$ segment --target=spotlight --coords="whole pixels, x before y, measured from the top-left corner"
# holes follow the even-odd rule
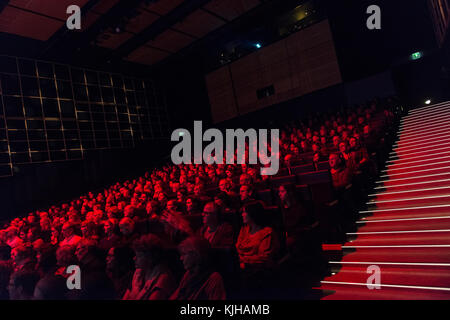
[[[263,46],[259,43],[256,43],[255,46],[258,50],[259,49]]]
[[[427,105],[430,105],[431,104],[431,100],[429,99],[425,101],[426,106]]]

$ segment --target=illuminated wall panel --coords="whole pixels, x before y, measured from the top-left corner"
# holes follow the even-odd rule
[[[0,176],[12,175],[13,165],[18,164],[59,161],[82,159],[87,150],[134,147],[137,143],[156,138],[166,137],[170,134],[164,95],[156,89],[151,81],[133,78],[121,75],[71,67],[66,65],[5,56],[0,56]]]

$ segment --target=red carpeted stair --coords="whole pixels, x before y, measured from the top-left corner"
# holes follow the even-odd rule
[[[346,300],[351,299],[374,300],[425,300],[429,299],[450,300],[450,102],[411,110],[402,120],[399,131],[399,138],[390,154],[386,169],[382,171],[381,176],[367,204],[368,209],[359,212],[360,216],[357,222],[358,230],[354,233],[347,233],[348,241],[342,247],[344,255],[341,261],[330,261],[331,275],[323,280],[320,288],[324,294],[323,300]],[[369,289],[367,282],[372,273],[368,273],[368,266],[377,265],[380,271],[380,289]]]

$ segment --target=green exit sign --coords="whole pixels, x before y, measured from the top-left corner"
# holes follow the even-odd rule
[[[411,60],[417,60],[423,57],[423,52],[416,52],[412,54],[411,55]]]

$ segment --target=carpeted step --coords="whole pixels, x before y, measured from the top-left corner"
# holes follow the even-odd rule
[[[447,211],[442,210],[438,212],[418,212],[414,213],[414,212],[410,213],[406,212],[380,212],[374,215],[366,215],[360,219],[363,221],[372,221],[396,219],[424,219],[436,217],[450,217],[450,209],[449,207]]]
[[[431,160],[443,158],[448,156],[448,152],[432,151],[430,153],[424,154],[414,155],[404,156],[400,158],[393,154],[390,155],[388,161],[387,159],[386,165],[393,165],[391,164],[400,165],[404,165],[408,164],[421,162]]]
[[[416,186],[418,184],[422,185],[426,183],[431,180],[450,180],[450,173],[438,173],[430,174],[424,171],[421,175],[417,175],[410,177],[398,177],[392,178],[388,180],[388,179],[384,177],[381,182],[377,182],[377,187],[382,187],[389,188],[407,185],[412,185]]]
[[[441,205],[437,206],[427,206],[415,207],[387,209],[373,209],[360,211],[359,213],[362,218],[366,218],[367,216],[376,217],[375,220],[380,220],[378,215],[388,215],[390,214],[398,216],[400,215],[421,214],[428,217],[433,216],[437,214],[436,216],[442,216],[447,213],[448,213],[450,209],[450,205]],[[421,223],[420,221],[416,223]]]
[[[400,162],[399,163],[391,162],[387,164],[387,170],[393,169],[402,168],[406,166],[410,167],[412,166],[426,164],[431,164],[446,161],[450,161],[450,155],[441,155],[436,157],[428,158],[420,158],[416,160],[412,160]]]
[[[409,190],[397,191],[386,190],[375,194],[369,195],[369,198],[373,201],[384,201],[404,199],[413,198],[435,196],[441,196],[445,195],[450,194],[450,185],[448,186],[440,187],[432,186],[425,188],[421,188],[417,189],[411,188]],[[450,184],[450,180],[446,183]]]
[[[367,203],[369,209],[384,209],[393,208],[391,209],[400,208],[405,208],[427,206],[450,205],[450,194],[446,194],[444,195],[437,195],[425,196],[427,195],[399,199],[379,200],[372,200]]]
[[[441,143],[446,143],[450,142],[450,137],[448,136],[437,135],[435,136],[431,136],[429,137],[425,140],[421,138],[416,139],[418,140],[402,141],[398,140],[393,146],[393,150],[395,150],[414,147],[417,146],[418,143],[422,143],[433,144],[433,145]]]
[[[450,179],[442,179],[439,177],[435,177],[428,181],[400,184],[388,186],[384,186],[383,184],[378,184],[374,189],[374,193],[371,194],[371,196],[378,195],[382,195],[386,193],[409,191],[419,191],[424,189],[437,188],[443,188],[450,187]]]
[[[410,263],[450,263],[450,247],[417,247],[419,246],[411,247],[404,246],[400,247],[358,247],[354,248],[350,247],[343,247],[345,254],[342,260],[345,262],[364,261],[390,262],[390,263],[394,262],[399,263],[403,262]],[[351,250],[357,250],[350,253],[346,253]]]
[[[442,267],[423,268],[419,266],[396,265],[380,265],[373,264],[380,268],[380,284],[416,286],[427,287],[437,287],[450,288],[450,266]],[[344,265],[336,274],[324,279],[324,281],[360,283],[367,283],[368,278],[374,273],[372,272],[368,273],[368,269],[369,265]]]
[[[426,232],[420,231],[415,232],[415,231],[408,232],[390,233],[385,231],[370,233],[357,232],[356,234],[348,234],[348,236],[355,237],[355,239],[350,241],[345,244],[347,246],[370,246],[393,245],[430,245],[434,244],[439,245],[446,244],[450,244],[450,229],[440,231],[434,230],[427,230]]]
[[[396,220],[383,220],[379,221],[373,220],[366,220],[365,224],[360,221],[357,222],[357,226],[361,226],[358,228],[358,232],[377,232],[400,231],[407,231],[430,230],[441,230],[450,229],[450,218],[448,217],[423,219],[405,220],[400,219]]]
[[[440,152],[441,153],[448,152],[450,149],[450,144],[446,144],[442,146],[425,146],[418,148],[414,148],[403,150],[395,150],[390,153],[393,156],[395,156],[401,159],[401,158],[410,159],[410,158],[428,154]]]
[[[408,141],[414,137],[426,139],[431,135],[432,136],[437,131],[441,131],[450,128],[449,120],[448,122],[443,119],[440,120],[429,118],[432,119],[432,123],[426,125],[422,124],[413,124],[406,126],[406,125],[400,128],[400,137],[399,141]]]
[[[423,161],[419,164],[404,165],[399,167],[391,168],[382,171],[382,174],[392,174],[407,173],[411,171],[426,170],[430,170],[450,166],[450,160],[442,160],[432,163],[430,163],[426,161]]]
[[[448,174],[450,174],[450,165],[445,165],[447,166],[436,167],[438,168],[427,169],[423,169],[419,168],[415,170],[414,169],[407,172],[399,173],[385,173],[379,177],[382,179],[396,179],[394,180],[409,178],[413,178],[419,176],[425,176],[441,174],[443,175]]]
[[[320,287],[326,296],[321,299],[324,300],[450,300],[450,291],[429,290],[425,290],[406,288],[393,288],[383,287],[379,290],[369,290],[365,284],[359,285],[354,285],[324,284]]]

